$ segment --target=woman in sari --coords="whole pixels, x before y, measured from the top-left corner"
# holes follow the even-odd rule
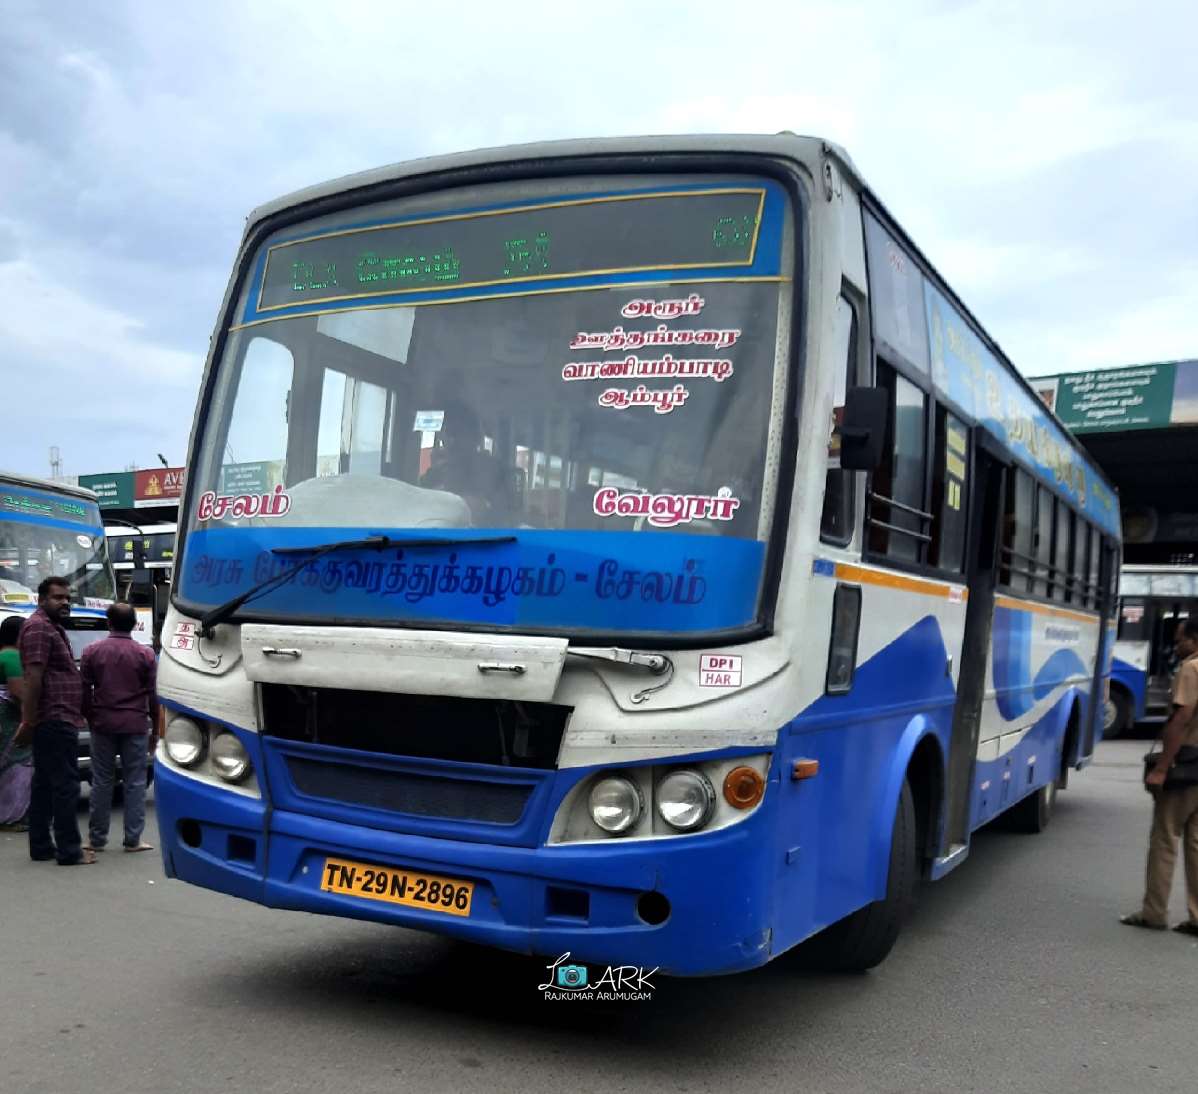
[[[28,811],[33,770],[30,747],[18,747],[14,740],[21,720],[21,701],[23,697],[22,667],[16,643],[24,620],[18,616],[9,616],[0,622],[0,826],[6,830],[26,831],[26,816]]]

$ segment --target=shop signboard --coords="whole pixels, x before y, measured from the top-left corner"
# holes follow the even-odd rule
[[[130,472],[80,475],[78,481],[80,486],[93,491],[97,496],[98,505],[101,510],[107,510],[133,507],[134,495],[134,474]]]

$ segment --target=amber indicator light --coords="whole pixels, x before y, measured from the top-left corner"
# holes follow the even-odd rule
[[[728,804],[737,809],[747,809],[756,805],[763,797],[765,786],[764,778],[753,768],[746,766],[739,766],[730,771],[723,782],[723,795]]]

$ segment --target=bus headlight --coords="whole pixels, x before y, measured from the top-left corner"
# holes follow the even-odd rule
[[[701,773],[691,770],[678,770],[666,775],[658,784],[655,794],[656,807],[662,820],[675,829],[681,831],[692,831],[702,826],[710,819],[715,803],[715,794],[711,782]]]
[[[225,731],[217,734],[211,743],[211,762],[218,776],[228,782],[236,783],[244,779],[250,770],[250,758],[243,745],[233,733]]]
[[[591,817],[596,825],[610,834],[617,835],[626,832],[635,825],[643,810],[643,801],[638,787],[628,779],[618,776],[608,776],[597,781],[591,790],[589,800]]]
[[[177,716],[168,723],[164,740],[164,745],[170,760],[183,767],[194,767],[204,758],[205,734],[199,725],[190,719]]]

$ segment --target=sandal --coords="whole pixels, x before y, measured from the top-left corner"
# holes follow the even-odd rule
[[[1174,932],[1198,936],[1198,922],[1189,920],[1179,923],[1173,927]]]
[[[86,865],[97,863],[96,853],[89,848],[82,848],[78,857],[71,860],[59,860],[58,865],[63,866]]]
[[[1167,929],[1167,924],[1162,924],[1154,923],[1148,920],[1140,913],[1132,913],[1120,917],[1120,922],[1125,925],[1152,930],[1163,931]]]
[[[133,853],[154,850],[154,846],[143,841],[136,845],[132,846],[124,846],[124,851],[127,853]]]

